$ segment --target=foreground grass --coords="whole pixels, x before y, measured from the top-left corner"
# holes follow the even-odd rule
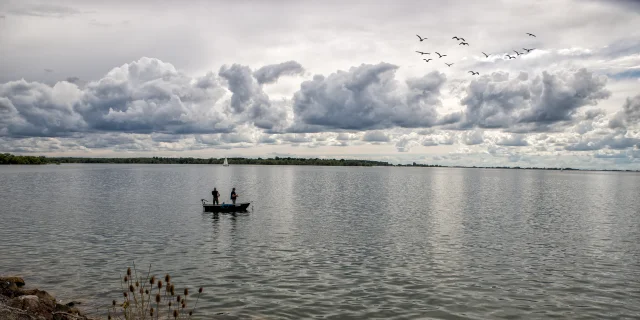
[[[107,311],[109,320],[114,319],[128,320],[157,319],[190,319],[194,312],[198,302],[200,295],[204,291],[202,287],[199,288],[193,307],[190,308],[191,300],[188,288],[184,288],[181,294],[176,294],[176,289],[170,275],[166,274],[163,281],[150,274],[151,266],[149,266],[149,270],[144,277],[139,277],[134,263],[134,269],[127,268],[126,275],[120,278],[120,282],[122,290],[123,296],[121,301],[113,300],[111,305]]]

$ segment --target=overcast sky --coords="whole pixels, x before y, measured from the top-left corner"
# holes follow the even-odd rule
[[[287,1],[86,1],[0,1],[0,152],[56,156],[134,156],[257,157],[286,156],[375,159],[399,163],[417,163],[456,165],[517,166],[640,169],[640,2],[619,0],[487,1]]]

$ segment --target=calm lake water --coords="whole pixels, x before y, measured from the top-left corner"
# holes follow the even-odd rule
[[[133,263],[158,275],[171,274],[177,289],[205,287],[194,314],[206,319],[296,319],[313,318],[336,319],[625,319],[640,318],[640,174],[625,173],[433,168],[393,168],[185,165],[96,165],[76,164],[55,166],[0,166],[0,274],[20,274],[31,285],[51,292],[63,301],[78,300],[90,312],[121,297],[119,278]],[[227,203],[231,187],[236,187],[240,201],[252,201],[252,212],[233,215],[214,215],[202,212],[200,198],[210,199],[213,186],[218,188]]]

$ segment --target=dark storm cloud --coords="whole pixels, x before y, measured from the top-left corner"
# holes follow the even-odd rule
[[[391,128],[396,126],[412,128],[432,126],[437,120],[436,107],[441,104],[439,97],[441,88],[446,79],[444,75],[438,72],[432,72],[420,78],[406,80],[407,90],[403,91],[395,77],[396,65],[385,63],[380,63],[375,65],[363,64],[358,67],[353,67],[347,71],[338,71],[328,76],[316,75],[313,80],[302,82],[299,91],[294,94],[294,112],[295,122],[289,130],[293,132],[316,132],[324,129],[365,130]]]
[[[278,78],[284,75],[299,75],[303,74],[305,70],[298,62],[294,61],[289,61],[278,64],[268,65],[263,67],[259,69],[254,72],[254,76],[259,84],[267,84],[276,82]]]
[[[470,83],[465,96],[460,103],[467,108],[459,114],[460,121],[451,127],[461,129],[480,128],[505,129],[512,132],[541,131],[550,130],[551,126],[558,123],[572,121],[576,113],[581,107],[589,105],[596,105],[598,101],[609,98],[610,92],[605,88],[606,82],[606,77],[597,76],[585,69],[574,71],[564,71],[552,73],[544,71],[542,75],[531,78],[524,71],[511,79],[507,73],[496,72],[488,76],[484,76]]]
[[[621,111],[617,112],[609,122],[609,127],[613,129],[618,128],[623,128],[632,125],[636,125],[640,123],[640,94],[632,98],[627,98],[625,102]]]

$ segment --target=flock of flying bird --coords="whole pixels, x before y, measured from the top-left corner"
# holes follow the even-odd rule
[[[454,40],[461,41],[458,45],[464,45],[469,46],[469,43],[462,37],[455,36],[451,38]],[[513,56],[506,54],[506,56],[509,60],[512,59],[517,59],[515,57],[526,54],[513,50],[516,54],[517,56]],[[416,51],[418,53],[422,56],[423,55],[428,54],[426,55],[432,54],[428,52]],[[428,38],[424,38],[419,35],[415,35],[419,38],[420,43]],[[448,56],[438,52],[434,52],[441,58]],[[473,71],[467,71],[473,75],[479,75],[479,72]],[[536,48],[530,49],[522,48],[528,53]],[[536,37],[535,35],[530,33],[525,33],[531,37]],[[449,67],[455,63],[444,63]],[[434,59],[430,58],[428,59],[422,59],[428,62]],[[490,56],[484,52],[482,52],[485,56],[487,58]]]

